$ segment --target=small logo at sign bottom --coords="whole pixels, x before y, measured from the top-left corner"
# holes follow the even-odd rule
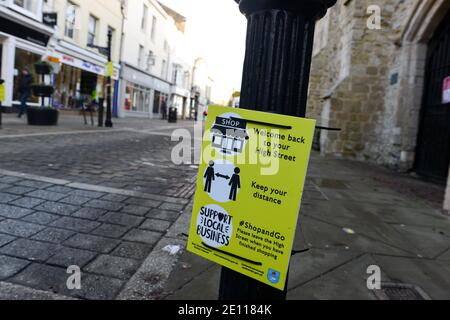
[[[280,281],[280,276],[281,276],[280,272],[277,271],[272,269],[269,269],[268,274],[268,278],[269,282],[273,283],[274,284],[278,284]]]

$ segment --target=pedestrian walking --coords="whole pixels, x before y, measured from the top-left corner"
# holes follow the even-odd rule
[[[28,68],[23,68],[21,76],[19,80],[19,86],[20,104],[21,102],[18,118],[21,118],[24,113],[25,115],[27,108],[27,102],[31,95],[31,86],[33,82],[33,78]]]

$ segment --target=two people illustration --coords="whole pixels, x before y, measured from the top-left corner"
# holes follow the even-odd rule
[[[226,176],[219,173],[215,173],[214,165],[215,165],[214,161],[209,161],[209,167],[205,170],[204,178],[206,178],[204,192],[211,193],[212,186],[212,182],[216,180],[216,177],[225,179],[230,180],[228,184],[230,187],[229,200],[236,201],[238,191],[241,187],[240,176],[240,171],[239,167],[234,169],[234,173],[232,177]]]

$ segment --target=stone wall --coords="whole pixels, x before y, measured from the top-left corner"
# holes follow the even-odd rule
[[[341,0],[329,11],[329,23],[328,40],[325,46],[320,42],[321,50],[316,49],[312,69],[310,91],[309,116],[318,119],[323,126],[338,127],[342,129],[340,133],[322,131],[321,136],[321,148],[323,153],[369,161],[396,167],[401,159],[402,130],[397,125],[398,78],[401,48],[398,42],[417,0],[354,0],[348,1]],[[368,5],[378,5],[381,9],[382,21],[381,30],[370,30],[367,26],[368,15],[367,11]],[[318,34],[323,26],[318,26]]]

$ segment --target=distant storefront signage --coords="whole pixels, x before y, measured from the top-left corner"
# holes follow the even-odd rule
[[[450,103],[450,76],[444,79],[443,90],[443,104],[447,104]]]
[[[57,25],[57,13],[43,13],[43,23],[48,26],[53,27]]]
[[[79,59],[66,55],[62,55],[61,59],[60,59],[62,63],[78,68],[82,70],[97,74],[98,75],[104,76],[108,74],[108,72],[111,72],[111,65],[105,64],[107,65],[102,66]],[[112,78],[116,80],[119,78],[119,73],[117,69],[113,67]]]
[[[0,16],[0,31],[22,39],[29,41],[42,46],[47,46],[48,42],[49,42],[50,36],[42,33],[34,29],[27,27],[16,22],[10,20]]]

